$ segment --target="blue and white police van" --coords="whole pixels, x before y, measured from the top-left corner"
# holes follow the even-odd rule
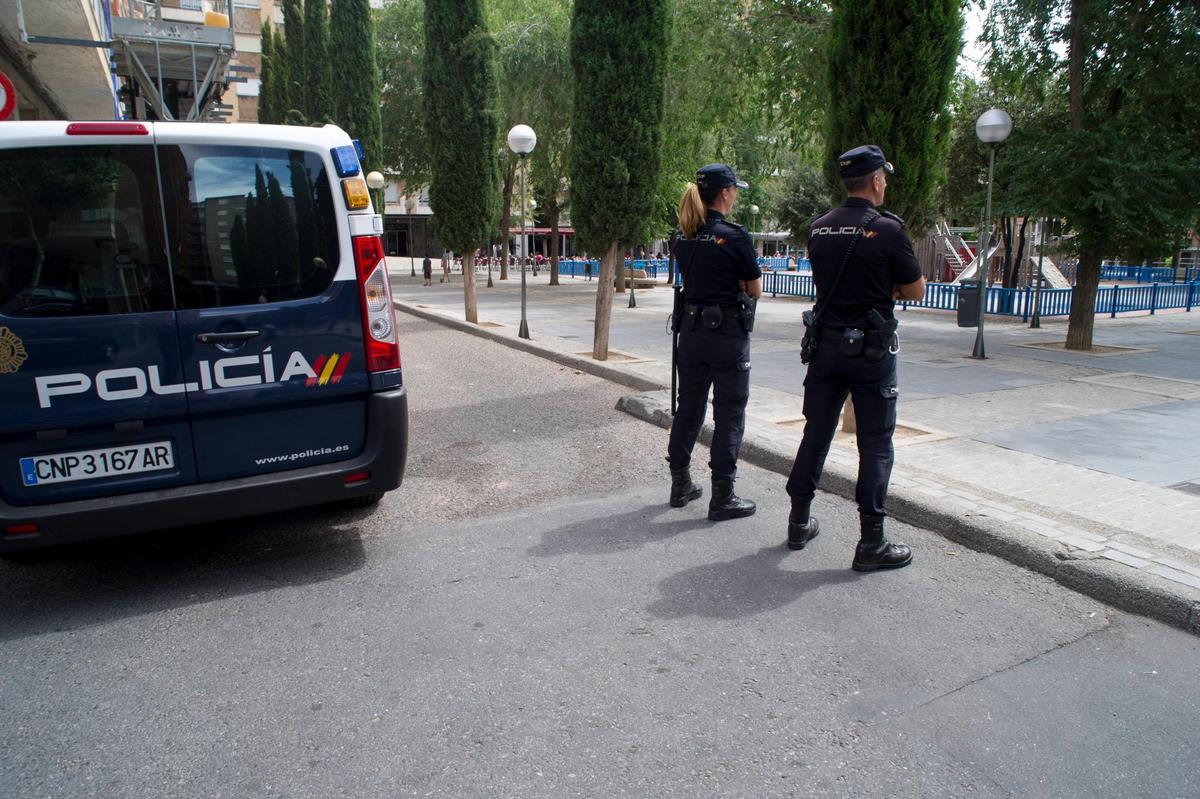
[[[372,502],[401,484],[407,453],[407,403],[379,218],[373,211],[355,143],[338,127],[116,122],[0,122],[0,554],[40,546],[187,525],[336,501]]]

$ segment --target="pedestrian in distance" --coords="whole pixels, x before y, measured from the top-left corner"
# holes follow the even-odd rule
[[[424,286],[431,286],[432,270],[431,260],[427,254],[423,259],[423,268]]]
[[[441,267],[443,274],[439,281],[439,282],[443,283],[448,281],[450,276],[450,265],[449,254],[447,251],[443,251],[441,258]]]
[[[670,432],[667,457],[672,479],[669,505],[680,508],[703,494],[690,475],[691,455],[705,417],[710,387],[713,393],[714,428],[709,463],[713,487],[707,518],[717,521],[750,516],[756,511],[756,504],[738,497],[734,491],[750,384],[750,333],[753,327],[754,303],[761,294],[761,273],[746,229],[725,219],[737,200],[739,189],[747,187],[726,164],[709,164],[697,171],[695,183],[689,183],[679,203],[679,236],[675,248],[684,286],[672,317],[673,328],[678,334],[678,408]]]
[[[848,196],[845,203],[810,222],[807,248],[816,288],[815,308],[804,313],[805,333],[801,358],[808,366],[803,402],[806,425],[786,488],[791,501],[787,538],[789,549],[800,550],[819,533],[819,522],[809,513],[843,405],[849,393],[854,406],[859,460],[856,496],[860,517],[860,537],[851,566],[856,571],[897,568],[910,564],[913,554],[907,545],[889,542],[884,533],[885,503],[894,457],[893,441],[898,399],[897,355],[900,349],[894,307],[895,299],[920,300],[926,285],[901,217],[878,209],[884,202],[888,178],[895,171],[878,146],[866,145],[849,150],[838,158],[838,170]]]

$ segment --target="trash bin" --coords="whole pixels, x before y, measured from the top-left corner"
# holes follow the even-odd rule
[[[957,317],[957,327],[978,327],[980,304],[980,281],[975,279],[961,280],[958,294]]]

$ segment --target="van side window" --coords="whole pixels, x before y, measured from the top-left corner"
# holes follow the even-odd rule
[[[150,145],[25,148],[0,150],[0,314],[11,316],[65,316],[119,314],[171,310],[172,304],[153,149]]]
[[[339,246],[330,181],[319,154],[257,147],[183,145],[160,148],[177,305],[179,309],[221,307],[291,300],[320,295],[329,287],[339,265]]]

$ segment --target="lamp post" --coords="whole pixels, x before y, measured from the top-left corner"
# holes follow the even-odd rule
[[[410,266],[410,277],[415,277],[415,241],[413,225],[413,218],[419,203],[417,198],[410,196],[406,198],[405,204],[408,214],[408,234]]]
[[[370,171],[365,177],[368,188],[378,193],[375,198],[378,204],[377,213],[380,217],[381,221],[380,233],[384,233],[384,227],[383,220],[386,220],[386,211],[385,198],[382,190],[386,185],[386,180],[383,174],[378,171]]]
[[[751,232],[750,230],[754,250],[757,257],[758,253],[758,244],[754,242],[754,232],[757,226],[757,216],[761,210],[756,204],[752,204],[749,209],[752,217]]]
[[[1046,219],[1040,219],[1038,225],[1038,239],[1039,243],[1038,262],[1037,281],[1035,285],[1032,318],[1030,327],[1035,329],[1040,327],[1040,297],[1042,286],[1042,281],[1044,276],[1043,265],[1044,250],[1046,246],[1046,240],[1045,231]]]
[[[1005,111],[998,109],[991,109],[982,113],[976,122],[976,133],[981,142],[989,145],[988,183],[985,215],[979,253],[976,260],[980,264],[976,271],[979,285],[977,331],[972,357],[981,360],[986,358],[984,335],[984,325],[988,278],[990,278],[990,260],[989,256],[990,242],[992,193],[994,162],[996,145],[1006,140],[1012,129],[1012,120]]]
[[[523,124],[517,124],[507,133],[507,142],[510,149],[519,156],[521,171],[521,210],[522,251],[526,240],[526,197],[525,188],[526,178],[525,174],[528,154],[536,147],[536,134],[532,128]],[[523,264],[521,274],[521,317],[518,336],[525,339],[530,339],[527,318],[526,277]]]

